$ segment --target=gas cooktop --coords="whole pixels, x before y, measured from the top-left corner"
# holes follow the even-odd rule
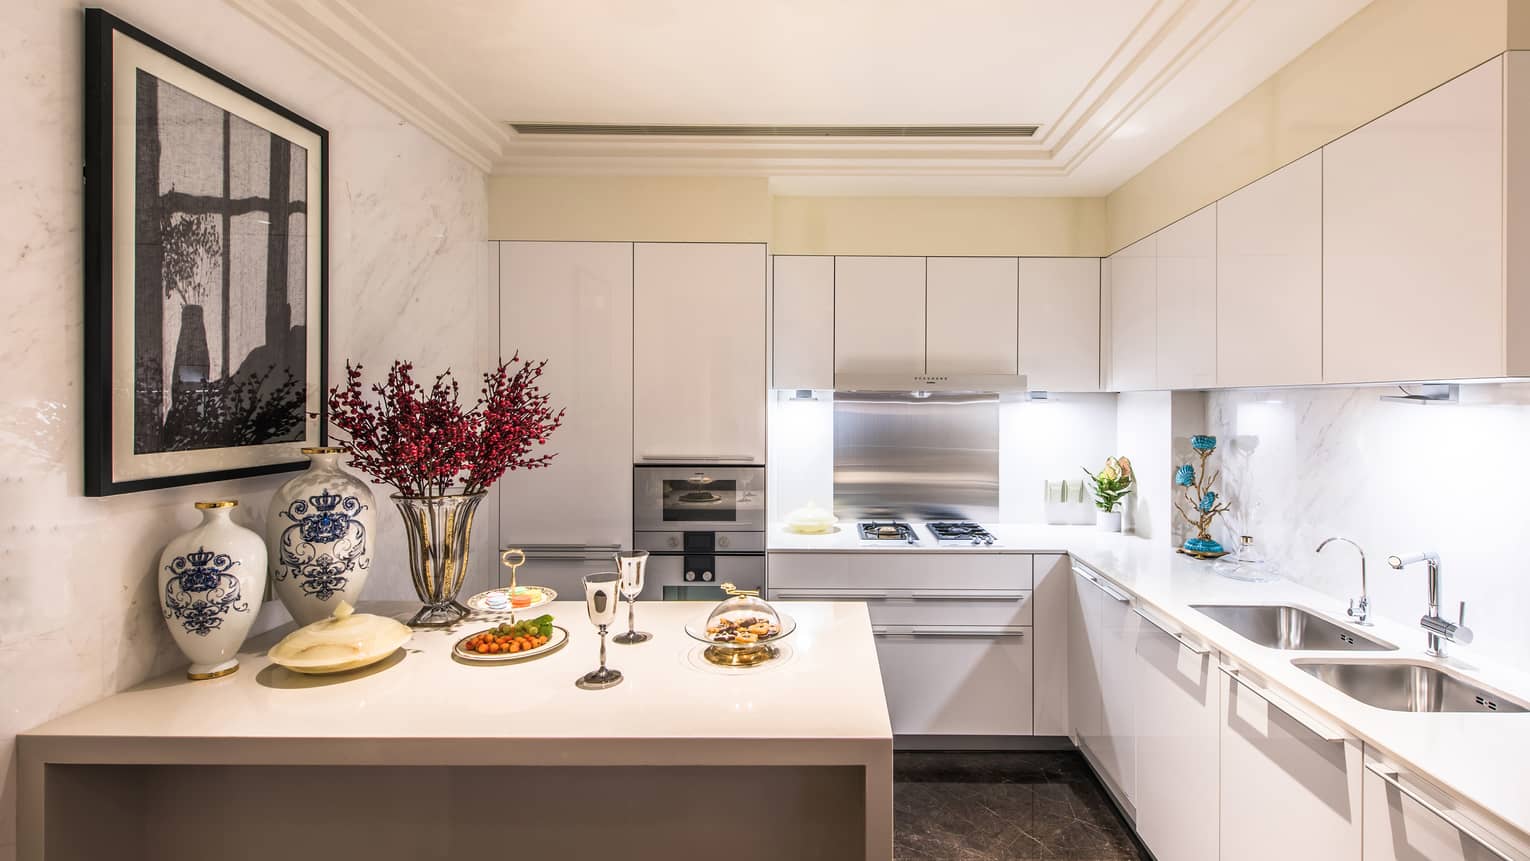
[[[994,536],[978,523],[971,521],[935,521],[925,524],[939,543],[961,543],[975,545],[992,545],[996,542]]]
[[[900,521],[863,521],[858,523],[858,531],[861,538],[868,541],[877,541],[900,542],[911,544],[918,544],[918,536],[914,529],[909,523]]]

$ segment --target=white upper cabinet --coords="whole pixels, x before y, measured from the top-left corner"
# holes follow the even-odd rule
[[[1155,388],[1157,377],[1157,320],[1158,314],[1156,245],[1156,233],[1122,250],[1110,257],[1110,353],[1111,391],[1147,390]]]
[[[548,468],[518,472],[498,484],[501,495],[501,539],[507,543],[535,545],[603,546],[630,544],[632,520],[632,466],[628,455],[632,446],[633,246],[629,243],[579,242],[500,242],[500,329],[503,348],[531,359],[548,359],[540,385],[567,414],[547,448],[558,453]],[[602,487],[596,494],[569,493],[569,488]]]
[[[1504,61],[1497,57],[1328,145],[1323,151],[1324,381],[1367,382],[1504,376],[1506,369],[1504,253]]]
[[[1323,153],[1318,151],[1272,173],[1220,200],[1216,206],[1216,361],[1216,385],[1226,387],[1314,384],[1322,382],[1323,248]]]
[[[1101,385],[1100,364],[1100,331],[1101,261],[1095,258],[1020,258],[1018,262],[1019,298],[1019,372],[1025,374],[1029,389],[1071,392],[1099,391]]]
[[[773,261],[773,314],[772,389],[832,389],[834,366],[834,295],[835,259],[830,256],[774,256]]]
[[[767,261],[764,245],[737,243],[640,243],[635,246],[634,295],[633,452],[637,462],[688,459],[762,463],[765,457]],[[612,409],[608,418],[620,422],[622,414]]]
[[[1015,258],[973,257],[929,257],[927,262],[926,318],[927,324],[925,371],[931,374],[1017,374],[1017,262]]]
[[[1190,389],[1210,387],[1216,385],[1217,287],[1217,207],[1214,203],[1162,229],[1156,234],[1157,286],[1156,347],[1157,360],[1155,389]]]
[[[835,262],[834,331],[834,368],[836,373],[917,374],[925,371],[926,299],[926,260],[922,257],[838,257]]]

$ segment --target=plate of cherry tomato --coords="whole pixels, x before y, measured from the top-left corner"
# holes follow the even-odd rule
[[[493,663],[517,661],[549,653],[562,647],[568,641],[568,632],[563,628],[553,624],[551,616],[545,615],[536,619],[519,621],[515,623],[503,623],[463,638],[454,645],[453,654],[460,659],[473,662]]]

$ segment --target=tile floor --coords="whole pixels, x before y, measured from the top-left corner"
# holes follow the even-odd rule
[[[1149,856],[1142,852],[1079,753],[1069,752],[997,752],[987,753],[899,752],[895,754],[894,814],[895,818],[894,856],[897,861],[1008,861],[1012,859],[1067,859],[1071,861],[1147,861]]]

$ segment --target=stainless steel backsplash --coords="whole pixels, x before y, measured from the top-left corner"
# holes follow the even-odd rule
[[[998,520],[999,511],[999,396],[963,393],[935,394],[920,398],[904,394],[836,393],[834,403],[834,513],[842,519],[898,518],[920,520],[949,519]]]

